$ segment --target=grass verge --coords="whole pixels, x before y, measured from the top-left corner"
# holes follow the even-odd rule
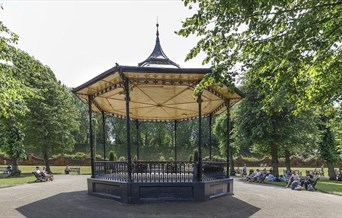
[[[1,177],[0,180],[0,188],[9,187],[23,184],[30,183],[31,183],[35,181],[35,177],[31,174],[21,174],[21,176],[19,177]]]
[[[341,195],[342,197],[342,182],[340,181],[332,181],[322,178],[319,179],[316,185],[316,189],[321,192],[332,194]],[[268,184],[278,186],[285,187],[286,183],[287,182],[273,182],[265,181],[265,184]]]
[[[36,179],[34,175],[32,173],[35,169],[36,166],[20,165],[19,168],[21,170],[21,174],[20,177],[7,177],[7,174],[1,174],[0,177],[0,188],[9,187],[24,184],[31,183],[35,181]],[[65,166],[51,166],[51,171],[55,174],[64,174],[64,172]],[[81,168],[80,172],[84,175],[90,175],[91,171],[90,166],[70,166],[73,167],[79,167]],[[44,166],[40,166],[41,169]],[[75,175],[75,172],[71,174]],[[1,167],[6,167],[4,166],[0,166]]]

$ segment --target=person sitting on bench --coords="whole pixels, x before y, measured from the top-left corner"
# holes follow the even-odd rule
[[[42,172],[41,170],[41,175],[44,177],[46,177],[44,178],[48,181],[53,181],[53,175],[48,173],[49,172],[47,172],[45,167],[44,166]]]
[[[66,167],[64,171],[65,171],[65,174],[69,174],[71,170],[67,164]]]

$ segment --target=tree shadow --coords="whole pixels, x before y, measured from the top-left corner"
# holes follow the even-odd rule
[[[54,196],[34,202],[18,208],[16,210],[26,217],[90,217],[118,217],[122,218],[127,217],[147,217],[151,218],[156,217],[192,217],[196,218],[207,217],[249,217],[261,209],[256,207],[238,199],[233,196],[225,196],[205,202],[166,202],[154,203],[132,204],[125,204],[111,199],[101,198],[89,195],[88,195],[86,191],[80,191],[78,192],[71,192],[58,194]]]

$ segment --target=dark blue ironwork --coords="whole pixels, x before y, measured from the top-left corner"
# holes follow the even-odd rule
[[[137,160],[140,160],[140,147],[139,140],[140,132],[139,127],[140,123],[139,125],[139,120],[136,120],[136,144],[137,152],[136,150],[137,154]]]
[[[229,165],[230,167],[230,161],[233,161],[231,160],[230,159],[231,155],[230,140],[230,128],[231,130],[230,125],[230,100],[228,99],[226,103],[227,111],[227,120],[226,118],[227,126],[226,142],[227,150],[227,178],[229,178],[230,174]]]
[[[159,33],[158,29],[159,25],[157,22],[156,27],[157,27],[156,38],[156,43],[154,49],[151,54],[147,59],[137,65],[140,67],[147,67],[155,65],[159,65],[174,66],[178,68],[179,68],[179,65],[168,58],[161,48],[161,46],[159,38]]]
[[[209,158],[211,161],[212,157],[212,119],[213,115],[212,112],[209,116]]]
[[[177,161],[177,122],[175,119],[174,124],[174,160]]]
[[[90,149],[91,155],[90,153],[91,163],[91,178],[95,178],[94,167],[94,148],[93,133],[93,129],[92,112],[92,103],[94,99],[93,96],[89,95],[88,96],[88,104],[89,122],[89,137]]]
[[[190,182],[199,181],[194,171],[199,169],[194,167],[196,163],[190,162],[183,162],[147,161],[131,162],[132,173],[130,182],[140,182],[147,183],[158,182],[162,183],[171,182]],[[95,177],[99,179],[106,180],[123,182],[127,182],[129,181],[127,172],[128,168],[127,162],[113,161],[97,161],[95,164]],[[226,176],[225,168],[226,162],[210,162],[203,161],[203,164],[201,168],[202,177],[201,181],[210,181],[224,179]]]
[[[198,152],[199,156],[198,161],[198,172],[197,177],[198,175],[198,181],[202,181],[202,101],[201,94],[203,93],[199,93],[198,96],[198,100],[197,98],[198,104],[198,110],[199,114],[198,123],[198,138],[199,136],[198,143]]]
[[[105,115],[104,111],[100,112],[102,113],[102,126],[103,142],[103,151],[104,149],[103,153],[103,157],[105,161],[106,159],[106,135],[105,120]]]

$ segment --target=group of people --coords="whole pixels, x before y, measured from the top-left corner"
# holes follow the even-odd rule
[[[262,182],[267,175],[267,171],[263,170],[262,171],[258,169],[257,169],[255,173],[253,170],[251,170],[249,175],[246,178],[247,181],[252,182]]]
[[[311,172],[307,172],[306,176],[304,178],[300,178],[296,171],[292,171],[292,174],[289,178],[286,186],[287,188],[289,187],[293,190],[303,190],[314,191],[315,189],[315,184],[317,180],[317,178],[315,179],[313,174]]]
[[[53,181],[53,175],[51,173],[47,172],[46,167],[42,167],[44,168],[41,170],[40,170],[39,166],[37,166],[35,172],[39,175],[45,179],[45,181]]]

